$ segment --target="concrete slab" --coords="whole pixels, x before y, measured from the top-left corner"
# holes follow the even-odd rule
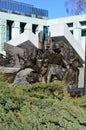
[[[38,36],[30,31],[31,30],[27,30],[23,33],[18,35],[11,40],[7,42],[9,44],[15,46],[20,46],[18,45],[22,44],[26,42],[31,46],[37,47],[38,49]]]
[[[82,48],[80,44],[77,42],[72,34],[69,30],[69,29],[66,24],[55,24],[57,25],[52,25],[50,26],[51,36],[54,40],[55,41],[63,41],[72,47],[78,55],[83,62],[84,64],[85,60],[85,52]]]

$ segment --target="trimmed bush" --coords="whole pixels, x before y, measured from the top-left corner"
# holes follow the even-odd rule
[[[76,98],[71,98],[68,93],[67,95],[66,89],[66,85],[67,86],[65,82],[49,83],[38,83],[31,85],[27,85],[15,86],[11,84],[9,84],[5,82],[0,82],[0,130],[85,130],[86,128],[86,97]]]

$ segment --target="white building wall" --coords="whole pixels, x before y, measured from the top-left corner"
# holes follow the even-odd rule
[[[32,25],[34,24],[39,26],[37,27],[36,32],[37,36],[38,34],[42,29],[43,31],[43,26],[46,26],[47,24],[47,20],[45,19],[41,19],[33,17],[31,17],[20,15],[9,13],[4,12],[0,12],[0,53],[4,53],[3,54],[5,53],[3,49],[4,49],[4,42],[8,42],[6,40],[6,35],[7,37],[6,32],[7,32],[6,29],[7,27],[6,23],[7,25],[7,20],[12,21],[13,22],[12,27],[11,34],[12,32],[11,37],[13,39],[18,35],[20,34],[20,22],[25,23],[26,23],[24,30],[24,31],[28,31],[28,30],[32,32]],[[2,28],[5,28],[3,32],[2,29]],[[2,25],[5,24],[5,26]],[[37,44],[36,46],[38,46]],[[4,22],[1,22],[2,21]]]
[[[36,27],[36,33],[38,37],[38,33],[41,31],[43,31],[43,25],[38,25],[37,29]]]
[[[16,21],[14,21],[12,25],[12,39],[18,35],[20,34],[20,22]]]
[[[4,54],[5,55],[6,54],[4,50],[4,44],[6,41],[6,20],[2,19],[0,19],[0,53]]]
[[[14,22],[12,30],[12,38],[13,38],[19,34],[19,29],[20,31],[19,26],[20,22],[25,23],[26,23],[25,30],[24,28],[25,32],[27,30],[31,30],[32,32],[32,26],[33,24],[38,25],[36,29],[36,34],[38,35],[39,32],[43,30],[43,26],[47,26],[56,25],[59,23],[67,23],[65,24],[73,23],[73,27],[68,27],[70,28],[68,29],[73,31],[73,34],[76,39],[80,44],[83,49],[85,50],[85,37],[80,35],[82,34],[81,33],[82,29],[86,29],[86,26],[81,26],[80,23],[82,21],[86,21],[86,15],[79,15],[75,16],[67,17],[56,19],[49,20],[45,19],[40,19],[33,17],[24,16],[10,13],[11,14],[4,12],[0,12],[0,19],[5,21],[6,24],[6,20],[9,20]],[[3,42],[2,42],[0,39],[0,44],[5,44],[3,43],[4,42],[6,41],[6,30],[5,29],[5,33],[3,34],[4,36],[2,37],[5,37],[4,39],[5,39]],[[0,34],[1,36],[1,31]]]
[[[81,26],[79,22],[75,21],[74,20],[73,27],[73,34],[76,40],[80,43],[81,43]]]
[[[86,39],[85,37],[82,37],[80,41],[81,41],[81,46],[84,50],[85,52],[85,41],[86,43],[85,39]]]
[[[9,44],[13,45],[13,46],[17,46],[25,42],[30,41],[34,45],[34,47],[37,47],[38,48],[38,38],[37,35],[36,35],[29,30],[24,32],[24,33],[22,33],[21,35],[17,35],[18,36],[7,42]],[[16,42],[15,41],[16,41]],[[14,44],[15,43],[15,44]],[[34,43],[34,44],[33,43]]]
[[[25,26],[24,31],[28,31],[28,30],[32,31],[32,24],[31,23],[27,23]]]
[[[59,23],[71,23],[75,21],[86,21],[86,14],[82,15],[78,15],[66,17],[61,18],[57,19],[59,18],[55,19],[51,19],[47,21],[47,25],[51,25]]]
[[[55,25],[51,25],[51,29],[50,27],[51,31],[51,37],[57,37],[57,40],[59,36],[60,38],[61,36],[62,40],[65,40],[66,38],[68,44],[73,47],[77,54],[81,57],[82,61],[85,61],[85,52],[81,47],[81,46],[76,40],[72,34],[70,32],[67,25],[65,24],[59,24]],[[64,39],[64,38],[65,38],[65,39]]]
[[[40,19],[32,17],[25,16],[21,15],[11,14],[13,13],[8,14],[10,13],[0,12],[0,18],[3,19],[15,21],[23,22],[24,23],[28,23],[42,25],[47,25],[47,20],[45,19]]]
[[[60,23],[67,23],[65,24],[73,23],[73,27],[68,27],[70,28],[68,29],[73,31],[73,34],[75,38],[78,42],[78,44],[79,42],[81,46],[85,51],[85,46],[84,48],[85,43],[84,40],[85,42],[85,37],[81,35],[81,33],[82,29],[86,29],[86,26],[85,25],[83,26],[80,25],[80,22],[85,21],[86,21],[86,14],[82,15],[79,15],[67,17],[56,19],[48,20],[47,22],[47,26],[56,25]]]

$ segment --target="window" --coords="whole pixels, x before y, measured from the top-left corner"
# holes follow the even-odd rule
[[[73,23],[67,23],[68,27],[73,27]]]
[[[86,29],[82,29],[81,34],[81,36],[86,36]]]
[[[12,27],[13,21],[11,21],[7,20],[7,24],[6,35],[6,41],[12,40],[11,39]]]
[[[36,32],[36,29],[38,25],[34,24],[32,26],[32,31],[35,35]]]
[[[26,24],[27,23],[22,23],[21,21],[20,26],[20,34],[24,32],[24,28]]]
[[[70,31],[73,35],[73,30],[71,30]]]
[[[19,13],[24,15],[29,13],[30,14],[34,14],[38,16],[43,16],[48,17],[48,11],[46,10],[41,9],[37,8],[36,9],[33,5],[25,4],[27,3],[18,2],[15,0],[16,1],[8,0],[10,1],[6,0],[1,0],[0,3],[0,9],[9,10],[7,11],[14,12],[19,12]]]
[[[47,26],[44,26],[43,28],[44,40],[47,41],[48,39],[48,31],[49,31]]]
[[[81,26],[86,26],[86,21],[82,21],[81,23],[80,21]]]

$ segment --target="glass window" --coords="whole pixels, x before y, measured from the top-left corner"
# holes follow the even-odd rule
[[[5,9],[11,12],[19,12],[23,14],[29,14],[27,13],[32,14],[36,14],[38,16],[43,16],[48,17],[48,11],[46,10],[41,9],[37,8],[36,8],[32,5],[31,5],[24,3],[19,2],[11,0],[7,1],[8,0],[0,0],[0,7],[1,9]]]
[[[71,30],[70,31],[73,35],[73,30]]]
[[[68,27],[73,27],[73,23],[67,23]]]
[[[82,29],[81,34],[81,36],[86,36],[86,29]]]
[[[44,40],[47,41],[48,40],[49,28],[50,27],[44,26],[43,29],[44,36]]]
[[[26,24],[27,23],[22,23],[21,21],[20,26],[20,33],[23,33],[24,32],[24,28]]]
[[[82,21],[80,22],[81,26],[85,26],[86,25],[86,21]]]

